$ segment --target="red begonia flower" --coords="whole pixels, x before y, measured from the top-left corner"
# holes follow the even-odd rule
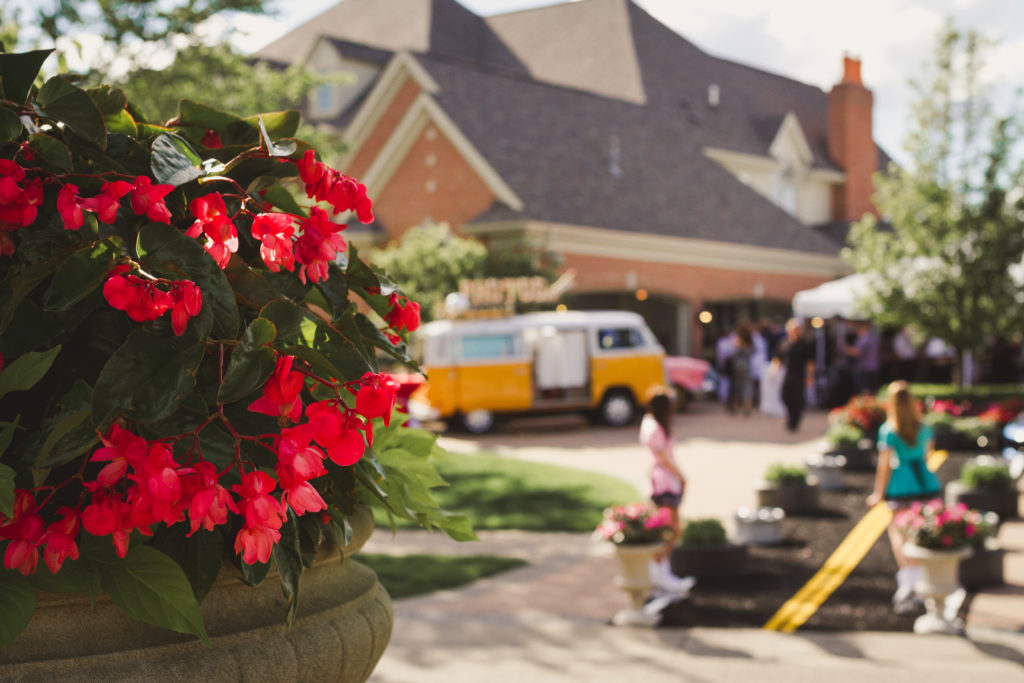
[[[179,336],[184,333],[189,319],[199,314],[202,309],[202,296],[200,288],[191,281],[183,280],[175,283],[169,293],[173,301],[172,312],[172,325],[175,335]]]
[[[101,439],[104,447],[97,449],[90,460],[94,462],[110,462],[100,472],[96,480],[103,488],[111,488],[125,476],[130,465],[134,468],[141,466],[147,456],[148,444],[144,439],[128,431],[115,422]]]
[[[283,490],[282,503],[289,505],[297,515],[326,509],[326,504],[315,488],[308,484],[308,480],[328,473],[323,465],[324,454],[310,444],[317,427],[317,423],[307,423],[295,427],[283,429],[280,436],[276,441],[276,449],[278,453],[278,461],[275,467],[276,474]]]
[[[189,503],[188,514],[191,521],[188,537],[192,535],[201,527],[211,532],[216,526],[226,524],[228,510],[238,513],[238,509],[229,492],[219,484],[216,467],[209,462],[199,462],[192,468],[193,472],[187,475],[183,481]]]
[[[170,224],[171,215],[164,202],[164,198],[174,189],[174,185],[164,184],[153,184],[150,178],[146,176],[137,176],[132,184],[131,193],[131,203],[133,211],[138,215],[144,215],[152,221]]]
[[[302,264],[299,270],[299,278],[304,284],[308,279],[314,283],[328,279],[328,264],[334,261],[338,252],[346,250],[346,242],[339,233],[347,226],[332,222],[326,212],[314,206],[310,212],[310,217],[301,223],[302,234],[295,244],[295,258]]]
[[[222,143],[218,133],[211,129],[207,129],[204,134],[200,142],[202,145],[210,149],[217,149],[222,147]]]
[[[269,495],[276,485],[275,480],[268,473],[258,471],[243,474],[240,483],[232,487],[232,491],[240,498],[240,509],[245,524],[236,537],[234,548],[237,554],[241,552],[243,561],[249,564],[268,561],[274,544],[280,539],[280,529],[286,516],[286,506]]]
[[[294,216],[284,213],[265,213],[257,216],[252,223],[251,230],[253,237],[261,241],[260,255],[267,266],[272,272],[279,272],[282,267],[289,271],[294,271],[294,258],[293,247],[291,238],[294,233]]]
[[[19,164],[7,159],[0,159],[0,231],[13,232],[34,222],[43,197],[42,180],[37,178],[23,185],[26,179],[25,171]]]
[[[7,569],[16,570],[26,576],[35,572],[38,562],[38,546],[42,543],[45,531],[45,525],[41,517],[37,514],[38,508],[34,496],[28,491],[16,489],[13,510],[13,517],[9,519],[0,514],[0,538],[10,539],[4,555],[4,565]]]
[[[201,233],[206,235],[205,248],[218,264],[221,269],[225,269],[230,259],[230,255],[238,250],[238,238],[237,231],[229,215],[222,195],[215,192],[194,199],[188,207],[196,220],[186,233],[189,237],[198,237]]]
[[[297,162],[300,177],[304,183],[307,196],[318,201],[328,201],[332,206],[335,214],[353,209],[362,223],[373,222],[372,204],[367,195],[365,186],[316,160],[313,150],[307,150],[302,159]]]
[[[411,332],[416,330],[420,324],[420,307],[418,303],[405,297],[400,297],[396,294],[392,294],[389,299],[389,303],[391,308],[385,318],[388,325],[399,332],[404,331]]]
[[[75,539],[79,533],[80,521],[77,512],[69,507],[63,506],[56,511],[63,517],[48,526],[43,541],[46,547],[43,554],[45,563],[52,574],[58,574],[65,560],[69,558],[74,560],[79,558],[79,550]]]
[[[293,422],[297,422],[302,412],[302,405],[300,394],[304,384],[304,379],[301,373],[290,371],[295,357],[282,355],[278,359],[274,371],[265,384],[263,395],[249,406],[250,411],[278,417],[287,417]]]
[[[156,288],[155,283],[147,281],[133,275],[117,274],[109,277],[104,284],[103,293],[109,304],[116,309],[125,311],[133,321],[140,322],[154,320],[168,310],[175,303],[168,293]]]
[[[84,223],[83,200],[78,196],[79,189],[75,184],[68,183],[62,186],[58,194],[56,206],[58,212],[63,222],[65,230],[78,231]]]
[[[398,384],[385,374],[366,372],[360,380],[361,386],[356,395],[356,411],[368,420],[377,417],[383,417],[385,425],[390,425],[390,419],[396,400]]]
[[[327,455],[332,461],[341,466],[351,465],[358,461],[364,454],[367,442],[364,438],[362,431],[366,429],[366,424],[351,412],[341,410],[335,401],[321,401],[309,405],[306,410],[307,417],[318,425],[314,440],[327,451]]]
[[[121,199],[132,189],[132,185],[126,181],[116,180],[118,181],[105,182],[101,188],[100,194],[94,197],[84,199],[82,203],[84,209],[95,213],[99,222],[106,224],[112,224],[116,218]]]

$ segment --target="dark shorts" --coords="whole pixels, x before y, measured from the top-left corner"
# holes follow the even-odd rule
[[[663,493],[652,496],[652,500],[656,506],[661,507],[678,508],[681,504],[683,497],[681,493]]]

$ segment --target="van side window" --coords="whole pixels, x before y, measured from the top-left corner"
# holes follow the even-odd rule
[[[463,337],[461,341],[461,350],[463,359],[505,358],[516,356],[515,339],[513,335],[478,335]]]
[[[598,345],[600,349],[605,350],[628,348],[633,348],[643,346],[643,338],[637,328],[600,328],[598,331]]]

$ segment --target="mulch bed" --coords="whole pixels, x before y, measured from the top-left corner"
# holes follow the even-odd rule
[[[671,605],[663,611],[661,626],[761,627],[812,577],[867,511],[865,500],[873,485],[874,472],[844,471],[845,491],[820,491],[820,512],[812,515],[788,515],[783,522],[783,544],[770,547],[750,546],[746,575],[740,578],[717,582],[702,580],[694,587],[689,598]],[[912,631],[915,618],[923,611],[898,616],[891,608],[891,597],[896,588],[894,575],[897,568],[887,535],[883,533],[858,566],[801,628],[816,630]],[[950,454],[937,474],[944,484],[957,477],[961,466],[971,454]]]

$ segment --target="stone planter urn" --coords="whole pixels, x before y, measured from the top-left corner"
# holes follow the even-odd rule
[[[782,533],[781,524],[785,516],[784,509],[777,507],[763,507],[758,509],[742,508],[736,512],[734,517],[735,531],[735,540],[742,544],[765,545],[776,545],[782,541]]]
[[[921,634],[963,634],[963,624],[958,620],[947,620],[943,615],[945,599],[959,588],[959,569],[961,561],[973,552],[969,546],[948,550],[933,550],[908,543],[903,546],[903,552],[906,557],[918,562],[922,570],[921,578],[914,586],[915,592],[923,599],[927,612],[916,619],[913,632]]]
[[[670,565],[673,573],[678,576],[691,576],[699,580],[712,581],[735,579],[746,573],[747,545],[727,543],[722,545],[712,546],[676,546],[670,553]]]
[[[949,483],[945,488],[945,502],[947,506],[953,506],[959,503],[966,504],[969,508],[995,512],[1001,519],[1014,518],[1018,516],[1020,494],[1015,487],[996,490],[992,489],[968,488],[961,480],[956,480]]]
[[[844,455],[825,454],[808,456],[805,463],[809,474],[815,477],[821,490],[834,491],[842,490],[844,486],[843,479],[843,469],[848,461]]]
[[[972,555],[962,560],[959,567],[959,583],[968,590],[976,590],[982,588],[1001,585],[1005,584],[1003,567],[1005,554],[1005,550],[994,542],[981,549],[975,549]]]
[[[808,477],[808,483],[803,485],[778,485],[764,481],[758,482],[755,489],[758,507],[781,508],[787,513],[809,513],[818,510],[818,481],[812,477]]]
[[[655,544],[631,545],[616,545],[615,550],[617,559],[619,563],[619,574],[615,579],[616,586],[623,590],[629,595],[632,606],[637,609],[642,607],[653,586],[650,576],[649,564],[654,554],[660,549],[664,547],[663,543]]]
[[[216,583],[200,606],[212,645],[208,649],[197,639],[133,620],[102,594],[93,608],[87,595],[38,593],[36,611],[27,629],[0,651],[0,670],[5,680],[48,681],[116,680],[121,681],[366,681],[389,641],[394,618],[390,599],[372,571],[348,557],[362,547],[373,531],[373,519],[368,507],[349,518],[354,534],[344,551],[344,562],[337,548],[323,548],[314,566],[303,572],[297,616],[290,630],[285,623],[286,603],[274,571],[256,588],[241,583],[239,570],[225,562]]]

